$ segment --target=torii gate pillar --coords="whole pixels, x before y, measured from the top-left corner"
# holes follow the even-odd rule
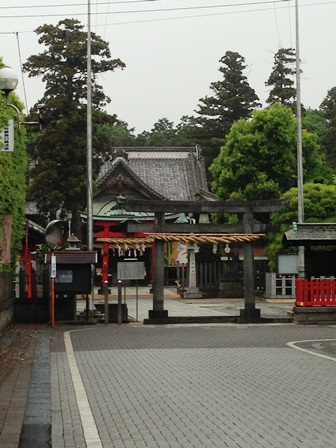
[[[244,309],[240,309],[240,316],[243,322],[251,322],[260,320],[260,309],[255,309],[255,287],[254,266],[253,245],[253,241],[245,241],[243,245],[244,255],[244,303],[245,301]],[[243,214],[243,219],[244,233],[249,234],[253,234],[253,213],[250,211],[248,211]]]
[[[149,319],[158,320],[162,320],[168,317],[168,310],[164,310],[164,241],[160,240],[155,240],[154,245],[154,271],[153,294],[153,309],[149,311]],[[161,232],[165,222],[165,212],[155,212],[155,232]]]

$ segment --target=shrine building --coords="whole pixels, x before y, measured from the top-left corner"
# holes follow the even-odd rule
[[[121,198],[126,199],[145,200],[212,201],[216,200],[216,196],[208,190],[207,184],[205,164],[200,148],[196,147],[159,148],[153,147],[136,147],[116,148],[113,153],[112,160],[104,163],[96,180],[93,201],[93,248],[98,251],[98,260],[95,281],[97,286],[107,281],[111,284],[117,282],[117,263],[124,261],[143,261],[145,265],[145,283],[150,283],[153,278],[153,243],[146,232],[131,231],[130,223],[137,223],[148,224],[149,233],[153,231],[154,213],[126,211],[123,207]],[[168,213],[164,216],[167,223],[190,223],[192,233],[192,224],[208,220],[208,215],[189,216],[188,214],[176,214]],[[165,266],[174,268],[175,264],[173,243],[167,243],[165,250]],[[83,214],[81,218],[85,221],[87,215]]]

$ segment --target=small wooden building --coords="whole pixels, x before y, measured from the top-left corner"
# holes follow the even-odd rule
[[[305,277],[296,279],[296,298],[294,310],[294,321],[301,323],[330,323],[336,321],[336,223],[308,223],[298,224],[294,223],[293,228],[285,233],[284,238],[285,244],[293,246],[304,246],[305,250]]]

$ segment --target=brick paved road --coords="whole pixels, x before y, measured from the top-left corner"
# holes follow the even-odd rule
[[[293,325],[267,325],[245,326],[233,325],[207,326],[201,325],[158,327],[135,325],[110,325],[71,332],[71,339],[80,376],[73,384],[61,334],[52,343],[51,365],[52,377],[52,428],[53,448],[95,447],[114,448],[177,448],[200,447],[279,448],[324,448],[336,446],[336,387],[335,362],[288,347],[286,342],[310,339],[336,339],[336,327],[304,327]],[[75,389],[79,390],[78,381],[84,384],[93,419],[87,422],[85,400],[77,406]],[[314,350],[328,354],[328,345],[315,345]],[[80,418],[84,419],[85,436]],[[335,357],[335,350],[331,350],[331,356]],[[309,349],[311,342],[303,347]]]

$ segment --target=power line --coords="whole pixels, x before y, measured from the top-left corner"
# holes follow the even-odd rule
[[[275,20],[276,24],[276,28],[278,40],[278,45],[280,49],[280,39],[279,28],[277,12],[276,3],[274,0],[273,4],[274,6]]]
[[[260,12],[273,10],[273,6],[270,8],[263,8],[244,10],[225,12],[221,12],[205,14],[191,15],[187,15],[176,17],[169,17],[148,19],[119,22],[99,24],[96,25],[96,27],[107,26],[116,26],[132,24],[158,22],[165,21],[178,20],[198,18],[219,16],[222,15],[227,15],[256,12]],[[334,4],[336,3],[336,0],[331,1],[318,2],[307,5],[300,5],[300,8],[315,6]],[[281,9],[288,8],[289,13],[290,17],[290,10],[289,0],[281,0],[287,2],[288,4],[286,7],[278,6],[277,9]],[[6,31],[0,31],[0,35],[16,34],[12,31],[4,32]],[[19,33],[31,33],[36,32],[33,30],[23,30]],[[269,3],[273,3],[273,1],[266,2]],[[156,0],[147,0],[150,1],[158,1]],[[246,3],[242,5],[247,5]]]
[[[0,9],[20,9],[29,8],[27,9],[36,8],[43,8],[64,7],[86,6],[87,6],[87,3],[69,3],[65,4],[58,4],[32,5],[10,6],[0,6]],[[153,2],[164,1],[162,0],[123,0],[125,1],[103,2],[97,2],[97,5],[116,4],[140,3],[150,2]]]
[[[28,110],[28,105],[26,92],[24,76],[23,77],[22,63],[21,50],[20,45],[19,34],[20,33],[16,32],[17,44],[18,50],[19,60],[21,71],[21,75],[23,87],[25,100],[25,105],[27,112]]]
[[[188,7],[169,8],[153,9],[136,10],[122,11],[115,11],[110,13],[114,15],[119,14],[149,13],[150,12],[165,12],[178,11],[195,10],[214,9],[231,7],[250,6],[262,5],[269,4],[274,2],[274,0],[268,0],[264,1],[260,1],[231,4],[221,5],[192,6]],[[62,14],[28,14],[19,16],[15,15],[11,15],[5,16],[4,14],[1,18],[5,19],[12,18],[24,18],[47,17],[57,17]],[[86,13],[76,13],[76,16],[86,16]],[[277,3],[287,2],[290,0],[278,0]],[[106,12],[96,12],[97,15],[106,14]],[[159,1],[157,0],[149,0],[152,1]]]

